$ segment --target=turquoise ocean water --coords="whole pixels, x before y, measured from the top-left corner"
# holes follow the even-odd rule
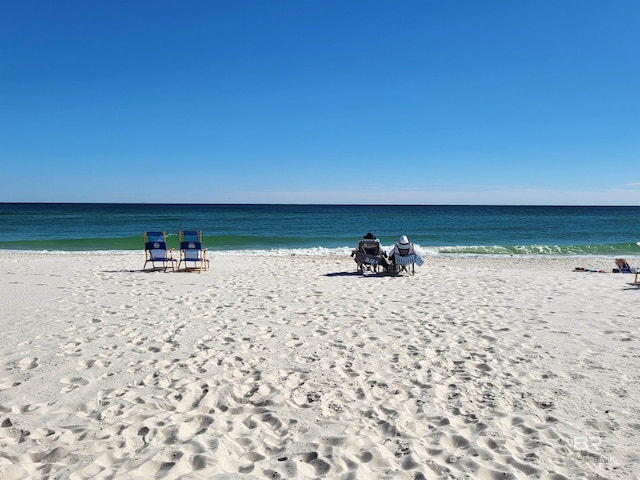
[[[428,255],[448,254],[463,255],[595,255],[632,256],[640,253],[640,207],[508,206],[390,206],[314,205],[208,205],[115,204],[0,204],[0,249],[74,252],[143,250],[142,231],[165,230],[168,235],[169,246],[176,246],[179,229],[198,229],[203,231],[205,247],[221,253],[272,254],[347,254],[362,235],[371,231],[386,245],[392,245],[399,235],[405,234]]]

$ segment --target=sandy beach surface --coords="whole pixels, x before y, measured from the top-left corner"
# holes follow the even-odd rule
[[[540,258],[428,257],[415,276],[359,275],[350,257],[211,255],[211,269],[203,273],[142,273],[143,253],[57,254],[0,251],[0,479],[267,479],[601,479],[631,479],[640,477],[640,287],[633,285],[633,275],[613,274],[613,258]],[[577,266],[608,273],[573,272]]]

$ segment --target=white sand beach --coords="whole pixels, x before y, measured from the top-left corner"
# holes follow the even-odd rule
[[[640,478],[640,289],[629,275],[612,273],[613,259],[427,257],[414,276],[358,275],[350,257],[211,255],[211,270],[201,273],[143,273],[144,253],[102,254],[55,254],[0,251],[0,479],[313,479],[627,479]],[[573,272],[574,266],[609,272],[605,273]]]

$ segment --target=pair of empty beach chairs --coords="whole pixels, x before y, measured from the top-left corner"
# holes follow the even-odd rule
[[[143,267],[143,271],[147,269],[147,264],[151,263],[151,270],[161,270],[165,271],[170,267],[172,271],[176,271],[176,262],[178,271],[184,262],[184,271],[196,271],[200,272],[209,268],[209,261],[206,257],[207,249],[202,247],[202,235],[201,231],[194,231],[180,230],[179,235],[180,255],[179,260],[173,257],[174,248],[168,248],[166,232],[162,231],[151,232],[146,230],[144,233],[144,240],[146,260]]]

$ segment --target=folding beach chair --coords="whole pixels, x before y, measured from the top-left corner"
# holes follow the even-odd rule
[[[206,257],[206,253],[208,249],[202,247],[202,235],[201,231],[186,231],[181,230],[179,233],[180,251],[180,260],[178,266],[179,270],[181,265],[184,261],[185,267],[185,271],[198,271],[207,270],[209,266],[209,261]],[[193,267],[189,267],[189,263],[193,263]]]
[[[160,232],[150,232],[144,231],[144,238],[145,251],[146,259],[143,268],[143,272],[146,268],[147,263],[151,262],[152,270],[161,270],[166,271],[169,265],[174,272],[175,270],[176,259],[173,258],[173,248],[167,249],[166,234],[164,231]],[[157,263],[161,266],[156,266]]]
[[[356,248],[352,253],[352,255],[357,265],[357,269],[362,272],[366,270],[377,272],[378,266],[380,266],[386,270],[389,265],[383,254],[383,249],[378,241],[361,240]]]
[[[630,273],[635,275],[634,279],[634,283],[638,283],[638,276],[640,273],[640,269],[635,267],[631,267],[629,263],[624,258],[619,258],[614,260],[616,264],[621,273]]]
[[[420,267],[424,262],[423,257],[415,252],[413,243],[408,241],[406,236],[402,235],[399,241],[395,243],[393,249],[389,253],[394,266],[395,266],[395,273],[407,272],[414,276],[415,273],[415,266],[417,263]]]

